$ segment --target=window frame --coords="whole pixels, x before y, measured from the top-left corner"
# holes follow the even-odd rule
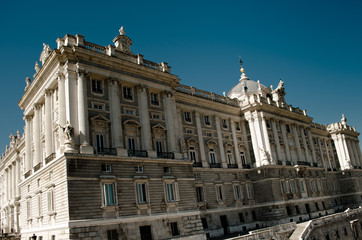
[[[117,206],[118,204],[117,189],[117,185],[116,181],[103,181],[102,184],[102,206],[105,207],[110,207]],[[111,194],[109,191],[110,190],[106,188],[110,186],[112,190]],[[110,201],[111,199],[112,201],[112,202]]]
[[[164,181],[164,182],[165,199],[167,203],[174,203],[180,201],[179,193],[178,182],[174,181]]]
[[[122,98],[124,101],[133,102],[135,98],[134,93],[134,88],[130,86],[122,86]]]
[[[104,92],[104,82],[103,80],[95,79],[90,79],[90,83],[91,93],[98,96],[103,96]]]
[[[148,181],[138,181],[136,182],[135,183],[136,201],[137,205],[140,205],[149,204],[150,202],[149,192]],[[142,199],[141,197],[142,195]]]

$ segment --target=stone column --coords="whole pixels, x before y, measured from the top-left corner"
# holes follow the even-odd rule
[[[245,152],[246,161],[247,163],[251,163],[251,161],[250,150],[248,141],[247,132],[246,128],[245,121],[241,121],[242,134],[244,139],[245,139],[245,146],[246,154]]]
[[[341,138],[341,144],[342,144],[344,149],[345,155],[347,162],[350,162],[352,166],[353,169],[354,165],[354,164],[351,159],[348,149],[346,142],[345,136],[342,134],[340,134]]]
[[[267,160],[270,162],[264,162],[267,163],[263,165],[266,165],[272,164],[275,165],[277,160],[273,159],[272,152],[271,150],[269,137],[267,128],[266,123],[266,118],[267,117],[263,116],[261,118],[261,136],[264,146],[264,147],[268,154],[269,155]]]
[[[52,127],[52,107],[51,100],[52,96],[51,94],[52,92],[48,90],[46,90],[44,94],[45,96],[45,148],[46,156],[44,157],[47,157],[53,153],[53,146]]]
[[[321,146],[321,142],[320,138],[317,138],[318,144],[320,151],[321,155],[322,167],[326,168],[324,156],[323,152],[323,148]],[[318,167],[320,167],[319,165]]]
[[[93,149],[89,144],[89,129],[88,110],[87,89],[87,85],[85,77],[86,72],[84,70],[78,69],[77,74],[78,79],[77,77],[78,84],[77,88],[78,110],[78,115],[79,135],[80,153],[89,154],[93,154]]]
[[[9,192],[10,193],[9,178],[9,168],[5,169],[5,178],[6,184],[5,182],[6,188],[6,192],[5,190],[6,196],[5,198],[7,202],[8,201],[10,200]]]
[[[41,163],[42,158],[41,147],[41,132],[40,127],[41,123],[40,119],[41,109],[41,105],[39,104],[35,104],[34,109],[33,129],[33,136],[34,148],[34,152],[33,167],[35,167],[40,163]]]
[[[298,160],[301,161],[303,161],[301,148],[299,138],[297,131],[297,127],[296,125],[292,125],[292,130],[295,144],[297,151]],[[296,162],[295,164],[297,164]]]
[[[359,141],[353,141],[354,148],[357,156],[359,160],[360,167],[362,167],[362,158],[359,145],[358,142]]]
[[[225,168],[227,168],[227,163],[226,163],[224,147],[220,124],[220,118],[217,116],[215,116],[215,121],[216,125],[217,133],[218,142],[220,155],[222,167]]]
[[[261,160],[259,147],[257,137],[255,131],[254,120],[252,116],[250,115],[248,116],[246,116],[246,118],[249,124],[249,128],[251,133],[252,142],[253,150],[256,162],[256,167],[260,167],[261,165]]]
[[[340,166],[342,170],[349,169],[351,167],[347,161],[346,163],[346,158],[344,154],[344,150],[343,146],[340,141],[340,134],[332,134],[332,138],[334,141]]]
[[[152,149],[152,142],[151,131],[149,115],[148,104],[148,99],[147,88],[144,86],[140,86],[137,88],[138,92],[138,99],[141,127],[142,147],[148,152],[148,156],[151,157],[157,157],[156,153],[157,152]]]
[[[175,153],[177,152],[176,145],[176,133],[175,129],[174,120],[176,117],[173,110],[176,106],[174,101],[173,94],[170,92],[165,92],[164,94],[164,98],[165,118],[167,133],[167,138],[168,150]],[[180,158],[181,156],[177,157]]]
[[[281,148],[280,144],[279,137],[276,126],[276,123],[274,119],[271,119],[272,128],[275,141],[276,148],[277,152],[277,156],[276,163],[278,163],[277,160],[282,161],[281,156],[282,156],[281,152]],[[285,159],[284,161],[285,162]]]
[[[208,167],[208,164],[206,159],[205,150],[204,142],[202,132],[200,116],[200,113],[196,112],[195,113],[195,117],[197,129],[198,140],[199,144],[199,148],[200,156],[203,168],[204,167]]]
[[[284,142],[286,155],[286,160],[290,162],[292,162],[291,154],[289,148],[289,143],[286,132],[286,126],[284,122],[281,122],[281,126],[282,134]]]
[[[348,150],[348,154],[349,153],[352,164],[354,167],[358,166],[358,163],[356,158],[354,154],[353,147],[352,149],[351,143],[349,139],[345,139],[346,145]]]
[[[124,147],[123,142],[123,132],[121,116],[120,107],[120,102],[119,81],[114,79],[109,83],[111,83],[110,90],[110,105],[111,125],[113,141],[113,147],[117,149],[117,155],[120,156],[127,156],[127,151]]]
[[[16,164],[16,197],[20,197],[20,189],[19,185],[20,179],[20,166],[21,164],[20,159],[21,158],[17,157]]]
[[[32,169],[32,142],[31,125],[32,118],[28,115],[24,117],[25,123],[25,159],[24,163],[25,167],[25,170],[24,175]]]
[[[329,149],[328,148],[326,139],[324,139],[324,144],[326,149],[327,157],[328,164],[326,164],[327,166],[326,167],[331,169],[332,171],[333,168],[331,162],[331,160],[329,154]]]
[[[65,84],[64,75],[59,73],[58,74],[58,124],[62,127],[64,127],[66,124],[66,116],[65,97]],[[58,133],[59,137],[60,151],[63,152],[65,147],[64,144],[65,140],[62,128],[59,128]]]
[[[304,132],[305,129],[303,128],[301,128],[300,131],[302,139],[303,145],[304,145],[305,155],[305,161],[310,162],[311,162],[309,156],[308,146],[306,140]]]
[[[9,178],[9,199],[10,201],[13,197],[13,189],[14,191],[13,184],[13,168],[11,164],[8,166],[9,172],[8,170]]]
[[[234,144],[234,149],[236,161],[234,161],[238,164],[238,168],[242,168],[242,164],[241,160],[240,155],[238,144],[236,133],[236,130],[234,120],[231,119],[231,124],[232,136]]]
[[[307,130],[308,136],[308,138],[310,143],[312,154],[312,158],[311,160],[312,166],[315,161],[316,163],[316,155],[314,147],[314,144],[310,129]]]

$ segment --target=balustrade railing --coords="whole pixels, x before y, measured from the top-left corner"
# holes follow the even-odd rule
[[[174,158],[174,153],[172,152],[157,152],[157,157],[159,158],[163,158],[174,159],[175,157]]]
[[[128,150],[128,156],[133,157],[148,157],[148,154],[146,150]]]
[[[117,152],[115,148],[102,148],[100,149],[94,149],[94,153],[98,155],[117,155]]]

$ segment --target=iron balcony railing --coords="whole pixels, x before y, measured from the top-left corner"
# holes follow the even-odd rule
[[[221,163],[211,163],[209,164],[210,168],[221,168]]]
[[[202,167],[202,163],[200,162],[194,162],[193,165],[193,167]]]
[[[175,157],[174,158],[174,153],[172,152],[157,152],[157,157],[159,158],[163,158],[174,159]]]
[[[227,164],[228,168],[238,168],[238,164],[228,164],[228,166]]]
[[[128,150],[128,156],[133,157],[148,157],[148,154],[146,150]]]
[[[117,152],[115,148],[101,148],[99,149],[94,149],[94,153],[98,155],[117,155]]]

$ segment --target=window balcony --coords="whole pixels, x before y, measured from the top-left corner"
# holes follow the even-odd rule
[[[241,166],[245,169],[250,169],[251,167],[251,165],[249,164],[244,164]]]
[[[194,162],[193,165],[193,167],[202,167],[202,163],[200,162]]]
[[[128,156],[133,157],[148,157],[148,154],[146,150],[128,150]]]
[[[94,154],[99,155],[115,155],[116,157],[117,153],[117,152],[115,148],[102,148],[100,149],[94,149]]]
[[[174,153],[172,152],[157,152],[157,157],[159,158],[163,158],[174,159],[175,157],[174,158]]]
[[[291,161],[286,161],[286,165],[289,166],[291,166],[291,164],[292,166]]]
[[[236,164],[228,164],[228,166],[227,164],[228,168],[238,168],[238,165]]]
[[[211,163],[209,164],[210,168],[221,168],[221,163]]]
[[[303,165],[310,166],[310,163],[305,161],[297,161],[298,166],[299,165]]]

